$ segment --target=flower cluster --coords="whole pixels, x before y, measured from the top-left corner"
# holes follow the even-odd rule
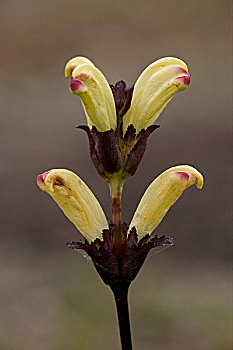
[[[170,57],[160,59],[149,65],[139,77],[134,86],[127,88],[123,80],[110,86],[101,71],[88,59],[83,57],[77,57],[70,60],[65,67],[65,78],[71,77],[70,90],[81,99],[86,116],[88,125],[83,125],[79,127],[87,133],[91,159],[97,171],[109,185],[111,197],[112,219],[109,225],[104,212],[95,196],[85,183],[73,172],[63,169],[53,169],[42,174],[37,177],[38,186],[52,197],[68,218],[77,228],[85,238],[85,242],[71,242],[67,245],[74,249],[84,249],[91,257],[99,273],[106,284],[113,285],[121,280],[130,283],[135,277],[143,263],[150,249],[156,246],[174,244],[171,238],[152,236],[152,234],[170,208],[178,199],[187,188],[195,184],[201,190],[203,183],[203,176],[194,168],[187,165],[181,165],[175,166],[163,172],[152,182],[143,195],[130,224],[121,223],[121,194],[125,180],[134,175],[146,149],[148,138],[153,131],[159,127],[154,123],[168,103],[177,93],[184,90],[189,86],[190,78],[186,64],[179,59]]]

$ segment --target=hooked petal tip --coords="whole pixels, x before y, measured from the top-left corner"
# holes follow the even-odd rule
[[[78,56],[79,57],[75,57],[69,61],[68,62],[65,67],[65,78],[68,79],[70,75],[71,75],[73,71],[76,67],[81,65],[84,64],[89,64],[90,66],[94,66],[94,64],[88,59],[84,57]]]
[[[204,184],[204,181],[203,176],[199,173],[198,177],[197,175],[196,177],[196,181],[195,184],[196,182],[196,186],[198,189],[202,189],[202,188]],[[195,176],[194,174],[193,176]]]
[[[182,171],[178,171],[174,173],[171,173],[171,175],[173,175],[177,176],[177,181],[181,181],[183,180],[187,182],[188,187],[192,185],[196,184],[197,188],[200,189],[203,187],[203,177],[200,173],[196,171],[195,174]]]

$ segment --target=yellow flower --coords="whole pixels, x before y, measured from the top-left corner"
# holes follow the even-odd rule
[[[186,189],[196,183],[197,188],[201,189],[203,185],[203,176],[193,167],[186,165],[180,165],[168,169],[156,178],[149,186],[142,197],[130,225],[129,230],[135,226],[137,231],[138,237],[140,239],[147,234],[151,234],[159,224],[171,206],[176,202],[183,192]]]
[[[135,84],[131,104],[131,106],[123,118],[123,131],[125,133],[129,125],[133,125],[138,133],[142,130],[153,124],[163,110],[174,95],[187,88],[190,82],[190,76],[186,65],[181,59],[170,57],[165,57],[154,62],[145,69],[139,77]],[[86,114],[89,127],[95,126],[99,132],[103,132],[111,129],[115,130],[117,126],[117,120],[115,103],[112,91],[105,77],[95,66],[90,60],[84,57],[75,57],[68,62],[65,68],[65,78],[71,77],[71,81],[70,88],[72,92],[80,97]]]
[[[74,224],[89,243],[97,238],[102,239],[102,230],[108,228],[106,217],[97,199],[89,188],[77,175],[70,171],[65,169],[53,169],[37,176],[37,183],[40,189],[48,193],[55,201],[70,221]]]
[[[88,125],[91,129],[94,125],[98,131],[103,132],[111,129],[115,130],[117,126],[117,119],[114,98],[110,87],[105,77],[91,61],[83,57],[75,57],[68,62],[65,68],[65,77],[68,78],[71,74],[71,81],[70,88],[72,92],[80,97],[86,114]]]
[[[131,123],[136,129],[137,133],[139,133],[141,129],[145,129],[154,123],[173,96],[179,92],[187,88],[190,82],[190,74],[188,73],[188,69],[185,63],[178,58],[168,57],[157,60],[149,65],[141,74],[135,84],[130,108],[123,118],[123,129],[124,134]]]

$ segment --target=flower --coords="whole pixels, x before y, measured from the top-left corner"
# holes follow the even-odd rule
[[[70,88],[72,92],[80,97],[87,117],[88,125],[91,129],[94,125],[98,131],[103,132],[111,129],[115,130],[117,126],[117,119],[114,98],[110,87],[105,77],[94,65],[91,61],[83,57],[75,57],[68,62],[65,68],[65,77],[68,78],[71,74],[71,81]]]
[[[126,133],[128,127],[132,124],[136,130],[137,134],[142,130],[153,124],[163,110],[174,95],[187,88],[190,82],[190,76],[186,65],[181,59],[170,57],[166,57],[158,60],[149,65],[142,73],[139,77],[134,87],[127,88],[124,82],[120,81],[115,84],[110,86],[102,73],[95,66],[90,60],[84,57],[75,57],[66,64],[65,71],[65,78],[71,77],[70,90],[81,98],[87,118],[88,125],[90,129],[95,126],[99,132],[104,132],[111,129],[115,131],[117,127],[117,123],[122,121],[117,116],[123,117],[123,132]]]
[[[146,190],[137,208],[129,227],[121,218],[121,202],[123,185],[127,178],[134,175],[146,149],[148,138],[159,126],[153,124],[168,103],[175,94],[187,88],[190,82],[190,76],[186,64],[179,59],[170,57],[161,59],[148,66],[139,77],[134,87],[127,87],[124,81],[120,80],[114,85],[109,85],[106,79],[90,60],[84,57],[75,57],[68,62],[65,68],[65,78],[71,77],[70,90],[80,97],[86,114],[88,126],[84,124],[78,127],[87,133],[91,159],[96,169],[100,175],[109,185],[111,203],[111,221],[109,225],[100,204],[86,184],[73,172],[63,169],[53,169],[37,176],[37,183],[40,189],[48,193],[55,201],[67,217],[78,229],[85,238],[84,242],[67,242],[68,247],[75,250],[81,249],[87,253],[104,283],[110,286],[115,298],[120,329],[122,348],[132,349],[128,310],[127,297],[130,284],[136,277],[144,263],[151,249],[161,246],[168,247],[174,244],[173,238],[164,236],[150,235],[159,224],[167,212],[187,188],[195,184],[200,190],[203,185],[203,178],[199,171],[189,165],[181,165],[170,168],[157,177]]]
[[[137,208],[130,224],[129,231],[135,226],[139,240],[147,234],[151,234],[159,224],[171,206],[176,202],[183,192],[186,189],[196,183],[197,188],[201,189],[203,185],[203,176],[193,167],[186,165],[180,165],[168,169],[157,177],[149,186],[145,192]]]
[[[104,213],[97,199],[87,185],[74,173],[65,169],[53,169],[37,176],[37,183],[40,189],[48,193],[55,201],[70,221],[74,224],[89,243],[97,238],[102,239],[102,230],[108,228],[108,224]]]
[[[121,172],[121,176],[124,181],[135,173],[146,149],[148,138],[150,135],[158,126],[153,124],[167,104],[175,94],[187,88],[190,82],[190,75],[187,67],[185,63],[179,59],[170,57],[160,59],[152,63],[142,72],[135,85],[131,87],[127,87],[124,81],[119,81],[114,85],[109,85],[105,77],[95,66],[90,60],[84,57],[75,57],[66,64],[65,71],[65,78],[71,77],[71,81],[70,88],[72,92],[80,97],[87,117],[88,126],[83,125],[79,127],[87,133],[89,141],[90,156],[95,167],[101,177],[108,181],[112,178],[113,174]]]
[[[165,57],[154,62],[145,69],[139,77],[135,84],[130,108],[123,118],[123,131],[125,133],[129,125],[133,124],[136,129],[137,133],[146,128],[154,123],[168,103],[178,92],[186,89],[190,82],[190,74],[188,73],[188,69],[185,63],[181,59],[170,57]]]

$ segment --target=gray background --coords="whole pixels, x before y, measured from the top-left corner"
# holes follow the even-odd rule
[[[162,1],[52,0],[42,1],[0,1],[1,69],[1,221],[0,269],[1,282],[0,350],[32,350],[119,349],[119,340],[115,312],[110,291],[102,283],[89,260],[65,247],[65,241],[79,239],[80,235],[58,209],[51,199],[36,187],[35,176],[51,168],[67,168],[76,172],[88,184],[102,204],[109,219],[110,212],[108,188],[96,172],[89,158],[87,139],[83,132],[75,129],[76,125],[85,123],[85,116],[77,97],[70,93],[63,72],[65,63],[74,56],[81,55],[89,57],[105,75],[111,84],[122,78],[129,84],[134,83],[141,71],[152,61],[165,56],[179,57],[187,63],[192,75],[190,87],[172,100],[157,121],[162,127],[150,137],[146,154],[134,178],[127,180],[123,198],[124,220],[129,222],[140,198],[149,183],[161,172],[171,166],[181,164],[192,165],[201,171],[205,178],[205,185],[202,191],[190,187],[157,228],[157,234],[168,234],[175,238],[177,245],[160,253],[152,252],[131,289],[130,302],[135,349],[186,350],[230,350],[230,286],[231,162],[231,27],[231,0]]]

